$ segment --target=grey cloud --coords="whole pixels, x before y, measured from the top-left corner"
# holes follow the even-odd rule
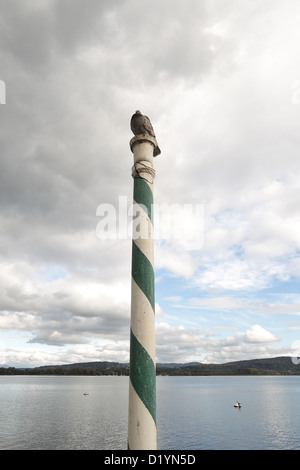
[[[67,282],[65,291],[55,292],[52,296],[45,286],[39,295],[35,293],[27,294],[21,286],[15,285],[7,286],[5,298],[2,292],[0,298],[2,309],[0,326],[2,330],[14,328],[25,331],[32,331],[32,336],[28,343],[38,343],[62,345],[69,343],[88,343],[91,337],[96,337],[120,339],[128,332],[129,310],[129,305],[120,298],[120,304],[117,303],[118,294],[116,294],[115,303],[108,301],[106,296],[98,294],[96,301],[84,295],[85,286],[84,281],[76,286],[76,295],[72,290],[72,284]]]
[[[52,56],[51,39],[48,34],[49,29],[51,25],[51,15],[48,9],[31,8],[29,2],[20,2],[13,0],[10,2],[1,1],[1,30],[0,37],[3,50],[11,55],[14,59],[22,64],[26,68],[30,68],[37,65],[40,66]]]
[[[178,2],[174,7],[174,2],[168,0],[162,3],[157,1],[151,2],[151,9],[146,11],[142,2],[131,2],[131,8],[127,8],[127,2],[114,12],[117,31],[123,41],[123,46],[130,61],[132,70],[137,74],[137,78],[132,77],[135,83],[147,83],[151,85],[166,81],[171,83],[181,79],[185,81],[197,83],[203,76],[211,71],[217,58],[220,60],[218,38],[208,28],[212,18],[208,19],[207,2]]]
[[[98,1],[94,0],[88,0],[83,3],[79,0],[51,0],[37,4],[27,1],[21,3],[17,0],[12,0],[8,2],[2,2],[1,29],[0,37],[3,49],[9,51],[13,58],[28,70],[34,68],[41,72],[46,72],[45,68],[50,61],[57,60],[57,54],[72,54],[79,47],[83,47],[93,41],[104,41],[108,33],[105,18],[106,9],[113,4],[105,0]]]

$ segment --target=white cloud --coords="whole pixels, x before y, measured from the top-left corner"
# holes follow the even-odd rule
[[[249,306],[249,301],[246,299],[242,299],[233,297],[225,296],[217,296],[219,297],[207,298],[194,298],[190,299],[190,308],[196,308],[221,309],[240,309]]]
[[[189,251],[180,249],[176,243],[168,242],[164,241],[155,243],[155,265],[157,269],[166,270],[171,273],[178,276],[182,276],[188,278],[192,277],[195,272],[197,268],[196,262],[194,256]]]
[[[245,332],[244,338],[244,342],[251,343],[265,343],[279,341],[281,337],[277,336],[276,336],[265,329],[259,325],[255,325]]]
[[[174,326],[164,322],[157,323],[157,356],[159,362],[185,362],[189,361],[210,362],[226,362],[234,360],[238,360],[238,353],[241,352],[243,357],[248,354],[250,358],[268,356],[268,351],[273,351],[273,354],[278,355],[282,350],[281,346],[271,349],[269,347],[269,343],[279,342],[280,338],[259,325],[254,325],[245,332],[237,331],[233,335],[221,337],[217,335],[217,329],[205,329],[190,328],[182,326]],[[170,356],[175,360],[170,361]]]

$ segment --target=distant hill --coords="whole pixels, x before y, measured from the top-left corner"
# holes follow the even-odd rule
[[[245,360],[225,363],[223,364],[205,364],[196,362],[186,363],[158,363],[156,367],[157,371],[157,375],[190,376],[227,375],[300,375],[300,365],[293,364],[292,357],[285,357]],[[89,362],[59,365],[42,366],[33,368],[26,368],[4,367],[0,368],[0,375],[129,375],[129,364],[105,361],[98,361],[96,362]]]
[[[169,368],[169,364],[158,364],[157,369],[160,374],[173,375],[300,375],[300,364],[298,365],[294,364],[291,357],[285,357],[280,357],[259,359],[245,360],[225,363],[223,364],[214,364],[192,363],[172,365]]]

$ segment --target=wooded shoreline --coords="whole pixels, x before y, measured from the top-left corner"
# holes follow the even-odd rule
[[[183,364],[171,363],[162,364],[158,363],[156,366],[156,375],[161,376],[209,376],[232,375],[300,375],[300,365],[297,360],[285,356],[281,357],[238,361],[221,364],[207,364],[195,362]],[[0,368],[0,375],[89,375],[93,376],[112,375],[129,375],[129,363],[123,363],[104,361],[98,361],[96,362],[89,362],[69,364],[40,366],[31,368],[3,367]]]

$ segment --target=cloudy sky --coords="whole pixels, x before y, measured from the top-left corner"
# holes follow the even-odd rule
[[[162,153],[155,161],[155,203],[203,208],[204,216],[198,246],[191,249],[176,238],[155,240],[157,362],[224,362],[241,359],[299,354],[300,348],[300,157],[300,88],[299,31],[300,9],[298,0],[228,0],[153,0],[149,3],[139,0],[0,0],[0,79],[6,87],[5,104],[1,104],[0,170],[0,349],[2,365],[27,366],[98,360],[128,361],[129,342],[131,246],[130,236],[101,237],[97,231],[100,207],[114,207],[118,223],[124,223],[124,201],[131,204],[133,182],[131,175],[133,160],[129,145],[132,135],[129,125],[130,117],[137,108],[152,119]]]

